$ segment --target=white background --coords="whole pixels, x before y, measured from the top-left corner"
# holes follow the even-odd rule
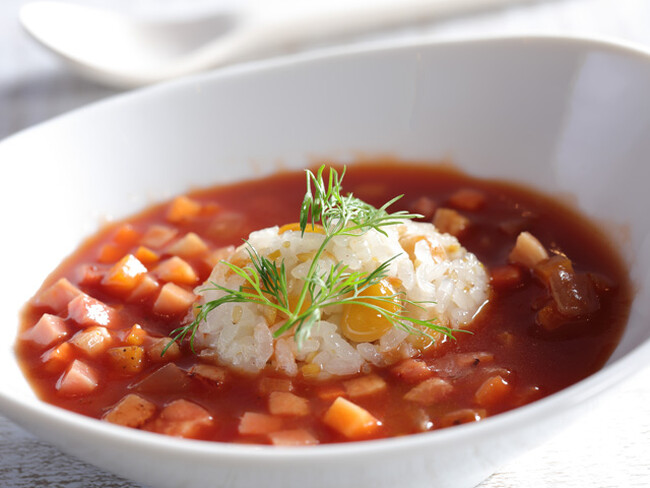
[[[520,456],[481,484],[481,488],[548,487],[623,487],[638,488],[650,486],[650,369],[646,368],[594,404],[586,405],[583,417],[549,442]],[[366,34],[345,41],[349,44],[371,43],[378,40],[420,38],[443,39],[505,34],[558,34],[596,37],[634,44],[650,52],[650,0],[550,0],[536,2],[379,33]],[[22,0],[0,0],[0,139],[22,129],[72,109],[117,93],[113,90],[90,83],[70,73],[57,61],[27,38],[18,25],[17,13]],[[117,488],[138,486],[78,461],[41,442],[0,416],[0,488],[24,488],[37,486],[69,488]],[[89,3],[137,12],[142,15],[209,9],[224,4],[237,4],[232,0],[96,0]],[[325,49],[337,40],[315,46],[300,46],[304,50]],[[3,324],[9,341],[13,324]]]

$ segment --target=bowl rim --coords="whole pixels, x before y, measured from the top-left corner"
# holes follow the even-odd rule
[[[646,339],[624,356],[609,363],[590,376],[558,392],[529,404],[478,422],[403,437],[320,445],[303,448],[280,447],[263,445],[243,445],[221,442],[180,439],[114,425],[68,411],[44,402],[36,397],[27,399],[15,396],[0,384],[0,412],[12,419],[33,415],[58,423],[63,427],[73,430],[80,430],[116,443],[125,443],[152,451],[183,452],[201,457],[217,457],[230,462],[238,460],[291,463],[314,458],[335,460],[351,455],[385,453],[394,449],[428,447],[464,441],[475,436],[496,435],[503,431],[528,425],[536,419],[552,416],[556,412],[575,407],[600,395],[613,386],[649,367],[645,359],[650,353],[650,339]],[[265,60],[258,60],[130,91],[89,104],[17,132],[0,141],[0,155],[6,146],[31,134],[74,117],[103,110],[107,107],[117,111],[122,104],[136,103],[138,99],[157,98],[171,91],[180,91],[216,80],[323,61],[415,49],[436,49],[451,46],[468,46],[505,43],[531,43],[596,49],[620,55],[637,57],[644,63],[650,62],[650,52],[640,44],[609,38],[594,39],[586,36],[534,35],[497,35],[457,39],[429,40],[415,39],[374,41],[350,47],[339,46]]]

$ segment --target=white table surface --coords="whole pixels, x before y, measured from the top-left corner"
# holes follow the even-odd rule
[[[481,484],[480,488],[551,487],[579,488],[586,487],[621,487],[638,488],[650,486],[650,368],[646,368],[594,404],[587,407],[583,417],[546,443],[510,462]],[[423,37],[434,39],[455,38],[485,34],[565,34],[606,38],[634,43],[650,51],[650,0],[556,0],[525,5],[378,34],[361,36],[347,43],[371,42],[377,39]],[[72,74],[27,38],[18,25],[16,15],[22,0],[0,0],[0,139],[29,126],[85,104],[118,93],[85,81]],[[70,457],[43,443],[0,415],[0,488],[52,487],[57,488],[135,488],[139,486]],[[170,12],[190,8],[208,8],[210,0],[95,0],[86,3],[110,5],[143,13],[162,9]],[[309,46],[316,50],[324,46]]]

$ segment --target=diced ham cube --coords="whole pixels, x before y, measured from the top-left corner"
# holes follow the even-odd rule
[[[143,277],[147,273],[147,269],[133,254],[127,254],[110,268],[100,283],[110,292],[119,295],[125,295],[133,291]]]
[[[200,438],[204,432],[212,427],[214,423],[212,416],[204,409],[195,403],[182,399],[174,401],[165,407],[164,407],[157,419],[147,425],[147,430],[178,437],[189,438]]]
[[[198,281],[198,277],[191,265],[178,256],[175,256],[162,262],[153,270],[153,274],[160,279],[167,282],[172,282],[181,285],[193,285]]]
[[[386,391],[387,385],[385,381],[380,377],[373,374],[364,376],[343,382],[347,395],[351,398],[355,398],[373,395]]]
[[[268,403],[269,410],[272,415],[287,416],[305,416],[310,413],[310,409],[308,400],[289,392],[276,392],[270,392]]]
[[[77,287],[73,285],[65,278],[61,278],[55,283],[41,292],[35,297],[34,302],[35,306],[42,306],[47,307],[58,313],[66,310],[69,302],[76,297],[83,293]]]
[[[85,294],[80,294],[68,303],[68,316],[78,324],[83,327],[96,326],[103,326],[110,327],[115,312],[108,306],[102,302]]]
[[[68,329],[65,323],[65,320],[58,316],[44,313],[35,325],[21,334],[21,339],[28,341],[34,342],[44,347],[49,346],[68,335]]]
[[[427,365],[424,361],[416,359],[408,359],[401,362],[392,368],[391,371],[396,377],[408,383],[418,383],[434,375],[434,373]]]
[[[281,418],[265,414],[252,412],[246,412],[241,418],[238,429],[239,433],[243,435],[258,435],[267,434],[278,431],[282,428],[283,422]]]
[[[159,225],[152,225],[146,232],[141,241],[142,245],[155,249],[160,249],[172,240],[177,235],[177,230],[170,227]]]
[[[289,392],[293,391],[293,384],[291,380],[287,378],[281,378],[263,377],[260,381],[258,385],[258,392],[263,395],[267,395],[275,391],[285,392]]]
[[[549,257],[547,251],[537,238],[528,232],[521,232],[516,239],[515,245],[509,255],[509,261],[515,264],[520,264],[528,268],[533,268],[539,263]]]
[[[75,272],[76,281],[81,285],[86,286],[95,286],[99,285],[109,268],[104,265],[85,264],[78,267]]]
[[[485,194],[483,192],[469,188],[463,188],[465,189],[460,189],[450,196],[448,202],[451,206],[461,210],[474,211],[479,210],[485,204],[486,198]]]
[[[105,327],[95,326],[77,332],[70,340],[69,342],[83,351],[88,355],[92,357],[96,357],[106,351],[113,343],[113,339],[109,331]]]
[[[349,439],[359,439],[371,436],[382,425],[380,421],[365,409],[342,397],[338,397],[327,410],[323,418],[324,423]]]
[[[151,402],[136,394],[128,394],[120,400],[120,402],[112,408],[104,415],[103,420],[120,425],[133,428],[138,428],[142,426],[152,418],[156,411],[156,406]]]
[[[431,405],[443,399],[453,390],[453,386],[446,381],[440,378],[435,377],[426,380],[414,387],[404,395],[404,400],[412,401],[422,405]]]
[[[318,444],[318,441],[311,433],[304,429],[296,429],[292,430],[286,430],[272,433],[268,435],[273,445],[289,447],[300,446],[314,445]]]
[[[73,362],[62,376],[58,380],[56,384],[56,388],[60,394],[67,396],[74,396],[87,394],[97,388],[99,379],[99,374],[91,367],[76,358]]]
[[[160,289],[160,285],[156,279],[149,274],[145,274],[137,285],[128,297],[128,301],[133,302],[141,302],[146,300],[155,295]]]
[[[196,296],[191,292],[184,289],[173,283],[166,283],[161,289],[159,294],[153,306],[153,311],[158,314],[163,315],[175,315],[185,313],[195,300]]]
[[[190,220],[192,218],[197,216],[201,211],[202,205],[199,203],[185,196],[179,196],[172,201],[168,209],[166,216],[167,221],[174,223],[178,223]]]
[[[208,251],[209,247],[197,234],[190,232],[174,243],[167,247],[166,252],[183,258],[196,258],[202,255]]]
[[[213,385],[221,386],[225,383],[227,376],[227,371],[223,368],[216,366],[205,364],[196,364],[190,368],[189,372],[190,376],[196,377]]]

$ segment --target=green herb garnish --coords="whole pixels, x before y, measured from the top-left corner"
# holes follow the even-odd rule
[[[307,190],[301,207],[299,224],[302,236],[310,224],[313,231],[318,223],[323,229],[324,239],[313,258],[297,300],[290,305],[287,277],[284,262],[278,263],[260,255],[247,241],[246,248],[251,262],[243,267],[224,261],[220,261],[245,281],[237,291],[212,282],[208,289],[219,290],[225,293],[223,297],[198,306],[199,311],[193,322],[171,332],[172,341],[181,341],[190,335],[190,344],[193,352],[195,336],[199,326],[211,311],[226,303],[253,303],[274,308],[287,317],[286,322],[273,334],[276,338],[293,328],[298,348],[307,337],[311,327],[321,319],[323,309],[337,305],[359,305],[370,308],[389,321],[393,326],[434,339],[427,331],[438,332],[454,340],[451,329],[437,324],[432,320],[423,320],[403,315],[407,306],[421,308],[423,303],[406,299],[402,293],[386,296],[361,296],[364,291],[387,277],[389,265],[396,256],[382,263],[371,273],[349,271],[348,267],[340,263],[324,270],[319,266],[321,257],[329,242],[336,236],[359,236],[373,229],[385,235],[384,227],[398,224],[406,219],[418,218],[422,216],[402,211],[389,214],[386,209],[403,196],[394,198],[379,208],[375,208],[350,194],[343,196],[341,192],[345,169],[340,176],[335,169],[330,168],[327,185],[323,179],[324,165],[316,173],[306,170]],[[391,310],[396,301],[399,296],[399,306],[397,312]],[[385,308],[377,304],[387,303]]]

